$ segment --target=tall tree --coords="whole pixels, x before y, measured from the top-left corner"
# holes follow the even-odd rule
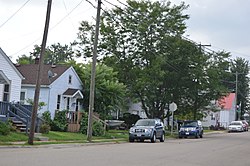
[[[235,82],[235,86],[237,86],[237,105],[240,106],[240,113],[238,113],[236,118],[239,119],[243,119],[243,117],[244,113],[248,110],[249,106],[248,97],[249,99],[249,76],[248,78],[249,70],[249,62],[243,58],[241,58],[237,57],[234,61],[231,62],[231,71],[233,75],[233,77],[232,81],[234,81]],[[236,82],[236,73],[238,78],[237,84]],[[236,87],[235,88],[236,90]]]
[[[71,46],[66,45],[62,45],[59,43],[55,44],[53,44],[47,47],[45,51],[44,64],[59,64],[64,63],[68,61],[70,61],[74,59],[74,51],[73,51]],[[35,45],[32,53],[31,54],[34,58],[37,57],[39,57],[39,55],[41,51],[41,47],[37,45]]]
[[[131,97],[136,99],[142,103],[142,106],[149,118],[163,118],[165,109],[172,100],[178,104],[178,114],[185,114],[192,112],[194,120],[197,118],[197,114],[213,99],[217,99],[226,89],[219,80],[224,76],[228,67],[228,63],[227,59],[229,55],[224,53],[219,53],[207,54],[195,43],[186,40],[181,37],[185,31],[186,28],[185,21],[190,17],[182,13],[188,6],[183,3],[177,6],[173,5],[169,2],[165,3],[146,1],[127,0],[127,4],[123,9],[115,8],[107,12],[104,12],[102,16],[101,33],[99,52],[104,57],[99,57],[101,62],[111,67],[118,72],[119,80],[123,82],[127,87]],[[79,31],[79,44],[88,46],[92,39],[92,27],[89,23],[84,22],[79,29],[84,31]],[[88,49],[82,51],[88,53]]]
[[[119,82],[117,76],[118,73],[113,71],[113,69],[107,66],[102,64],[98,64],[96,67],[96,72],[95,93],[95,102],[94,111],[99,113],[101,116],[101,118],[107,119],[111,112],[121,111],[122,112],[127,105],[126,100],[126,86],[122,83]],[[78,64],[73,61],[68,63],[69,64],[73,66],[81,79],[84,85],[83,84],[84,92],[83,90],[84,98],[84,102],[85,110],[88,110],[89,102],[90,86],[91,68],[91,64]]]
[[[19,58],[19,55],[17,60],[16,58],[17,63],[20,64],[30,64],[34,63],[34,57],[30,55],[31,56],[21,55]]]

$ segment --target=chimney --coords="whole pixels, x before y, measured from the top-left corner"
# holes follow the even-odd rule
[[[37,56],[35,59],[35,64],[39,64],[39,58]]]

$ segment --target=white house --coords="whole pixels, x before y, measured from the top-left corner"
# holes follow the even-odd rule
[[[21,84],[22,79],[24,79],[24,77],[22,75],[16,68],[9,58],[0,47],[0,101],[10,102],[14,101],[18,101],[20,100]]]
[[[141,119],[142,118],[147,118],[147,116],[145,112],[142,108],[142,106],[141,102],[136,103],[132,103],[132,101],[129,105],[129,109],[128,112],[132,114],[139,115]]]
[[[45,111],[49,111],[51,113],[51,117],[54,118],[55,112],[62,110],[77,111],[82,108],[81,99],[83,99],[82,89],[83,85],[79,77],[73,67],[69,67],[64,65],[43,65],[43,72],[41,78],[41,86],[40,93],[39,102],[43,102],[46,104],[38,111],[39,115]],[[21,65],[15,65],[22,75],[26,78],[22,82],[21,91],[20,102],[27,104],[28,99],[29,100],[33,101],[34,97],[36,82],[36,78],[38,67],[37,59],[35,64]]]

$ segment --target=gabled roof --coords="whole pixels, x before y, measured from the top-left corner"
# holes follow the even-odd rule
[[[41,77],[41,85],[49,85],[52,83],[59,77],[68,69],[70,68],[69,66],[61,65],[43,65],[43,71]],[[38,64],[27,64],[23,65],[16,65],[16,67],[22,74],[25,78],[25,80],[22,80],[22,84],[28,84],[35,85],[36,83],[37,74],[38,68]],[[48,74],[50,70],[54,75],[49,79]]]
[[[9,64],[21,79],[24,79],[23,75],[19,72],[15,66],[10,59],[0,47],[0,53],[3,57]]]
[[[220,107],[225,110],[230,110],[234,107],[235,97],[235,93],[230,93],[230,94],[220,99],[219,102]]]
[[[63,94],[64,97],[74,97],[78,94],[82,99],[83,97],[83,96],[82,92],[78,89],[76,89],[68,88]]]

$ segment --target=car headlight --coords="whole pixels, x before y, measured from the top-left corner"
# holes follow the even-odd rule
[[[130,128],[129,132],[131,133],[135,132],[135,129],[134,128]]]
[[[182,132],[180,131],[185,131],[185,129],[184,128],[180,128],[181,129],[178,131]]]
[[[149,128],[150,129],[145,129],[145,132],[148,133],[152,132],[153,129]]]
[[[196,131],[196,128],[190,128],[191,131]]]

